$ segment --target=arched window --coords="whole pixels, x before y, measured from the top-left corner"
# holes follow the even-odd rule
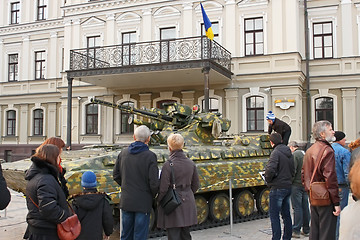
[[[209,112],[219,112],[219,100],[216,98],[209,98]],[[205,99],[203,99],[202,102],[202,109],[204,112],[205,106]]]
[[[86,134],[98,134],[98,105],[96,104],[90,104],[86,105]]]
[[[246,98],[246,104],[247,124],[247,130],[250,131],[263,131],[264,129],[264,98],[259,96],[254,96]]]
[[[41,109],[35,109],[33,115],[33,134],[36,135],[43,135],[43,110]]]
[[[6,112],[7,116],[7,132],[6,130],[7,136],[15,136],[16,132],[16,111],[14,110],[10,110]]]
[[[334,111],[333,98],[329,97],[322,97],[315,99],[315,121],[326,120],[328,120],[333,126],[334,124]]]
[[[173,103],[178,101],[170,99],[164,99],[166,100],[161,100],[156,102],[156,107],[160,109],[164,109],[164,105],[162,104],[167,103]]]
[[[133,123],[131,124],[128,123],[128,120],[131,114],[130,113],[122,112],[121,113],[121,133],[133,133],[134,131],[134,125]],[[129,107],[134,107],[134,102],[130,101],[126,101],[126,102],[121,103],[122,106]]]

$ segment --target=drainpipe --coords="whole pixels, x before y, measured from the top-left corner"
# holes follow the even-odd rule
[[[304,16],[305,36],[305,47],[306,67],[305,79],[306,85],[306,112],[307,124],[306,122],[307,130],[306,128],[307,139],[307,143],[306,150],[309,146],[310,148],[311,132],[311,106],[310,85],[309,64],[310,56],[309,58],[309,53],[310,49],[309,48],[309,32],[308,19],[308,15],[307,0],[304,0]]]

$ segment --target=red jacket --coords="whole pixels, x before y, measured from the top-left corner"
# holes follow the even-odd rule
[[[315,167],[317,163],[316,161],[319,153],[324,146],[325,150],[322,155],[320,159],[321,163],[316,172],[314,178],[313,182],[325,182],[330,195],[330,198],[333,204],[337,206],[340,202],[338,186],[337,177],[335,167],[335,159],[334,150],[328,142],[324,140],[318,140],[306,151],[303,162],[302,175],[302,182],[304,186],[306,191],[308,192],[310,188],[310,181]]]

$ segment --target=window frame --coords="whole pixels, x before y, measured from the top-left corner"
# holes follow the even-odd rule
[[[45,0],[37,0],[37,19],[38,21],[42,20],[46,20],[46,12],[47,6],[45,2]],[[40,5],[41,3],[39,2],[42,2],[42,5]]]
[[[16,111],[14,110],[10,110],[6,111],[6,136],[16,136]],[[9,118],[10,113],[14,113],[14,117],[10,118]]]
[[[133,114],[122,111],[120,111],[120,134],[129,134],[134,132],[134,124],[128,124],[128,121],[129,117]],[[132,106],[128,103],[131,103],[133,108],[135,105],[136,104],[132,101],[125,101],[120,104],[121,106],[125,106],[129,107]],[[126,126],[126,130],[124,131],[123,125],[124,126]],[[123,119],[126,119],[126,123],[123,122]]]
[[[8,54],[8,82],[18,81],[19,79],[19,71],[18,67],[19,61],[19,56],[16,52],[15,54]],[[11,59],[12,56],[16,56],[16,62],[12,62]],[[13,77],[11,80],[11,70],[13,70]]]
[[[244,50],[245,56],[251,56],[264,55],[265,48],[264,43],[264,21],[263,17],[254,17],[252,18],[245,18],[244,21]],[[258,42],[262,44],[262,53],[257,53],[256,49],[256,45],[258,44],[256,41],[256,33],[262,33],[262,42]],[[246,27],[246,22],[251,20],[254,21],[254,29],[252,30],[247,30]],[[261,19],[262,21],[262,28],[260,29],[255,29],[255,20],[257,19]],[[247,43],[246,35],[248,34],[252,34],[253,43]],[[252,45],[253,54],[248,54],[246,48],[247,50],[247,45]]]
[[[214,97],[209,97],[209,112],[216,113],[220,113],[220,100],[218,98]],[[204,111],[205,109],[205,99],[202,99],[201,102],[201,110]],[[218,108],[216,109],[217,108],[212,108],[213,102],[212,100],[216,100],[217,102]]]
[[[128,31],[130,32],[125,32],[121,33],[122,43],[122,64],[124,65],[132,65],[136,64],[135,53],[132,53],[132,48],[135,47],[136,39],[136,31]],[[128,36],[129,40],[128,42],[125,42],[124,39],[125,36]],[[132,39],[132,34],[134,34],[135,39],[134,41],[130,40]],[[123,60],[127,60],[127,64],[123,63],[126,62]],[[127,54],[124,53],[126,52]]]
[[[89,63],[92,61],[92,68],[96,68],[96,50],[101,46],[97,44],[97,40],[101,41],[101,36],[99,35],[95,35],[93,36],[88,36],[86,37],[87,51],[87,67],[90,68],[89,66],[91,66]],[[91,40],[93,45],[93,46],[90,47],[90,46]],[[92,57],[89,55],[92,54]]]
[[[326,120],[332,123],[333,128],[335,128],[334,124],[335,116],[334,105],[335,99],[331,97],[326,96],[322,96],[314,99],[314,104],[315,118],[315,122],[318,121],[322,120]],[[320,99],[331,99],[332,104],[332,108],[321,108],[319,109],[318,110],[316,102]],[[326,119],[327,112],[328,112],[331,111],[332,119],[333,120]],[[322,117],[318,117],[318,113],[320,115],[321,113]]]
[[[314,59],[329,59],[334,58],[334,41],[333,22],[331,21],[327,21],[325,22],[314,22],[312,28],[313,26],[313,55]],[[326,36],[331,36],[331,57],[325,57],[325,45],[324,40]],[[331,24],[331,33],[323,33],[323,26],[326,24]],[[322,26],[322,33],[320,34],[315,34],[315,25],[319,25],[321,24]],[[315,44],[315,38],[319,38],[317,37],[321,37],[321,47],[316,47]],[[321,48],[322,56],[323,57],[318,57],[316,56],[316,52],[315,50],[319,48]]]
[[[46,65],[45,66],[46,61],[45,57],[46,51],[44,50],[40,50],[42,51],[35,51],[35,79],[45,79]],[[38,59],[38,54],[40,54],[41,58],[42,59]],[[40,65],[39,70],[38,68],[38,64]],[[39,72],[39,78],[38,76],[37,72],[38,74]]]
[[[20,20],[20,1],[16,2],[14,2],[10,3],[10,24],[19,24]],[[14,9],[14,7],[15,6],[18,8]]]
[[[85,134],[98,134],[98,124],[99,106],[98,104],[90,103],[85,105]],[[89,107],[93,105],[97,107],[93,109],[96,109],[96,113],[89,113]],[[92,120],[92,125],[88,120],[90,117]],[[89,127],[91,127],[92,131],[88,131],[90,130]],[[90,126],[91,125],[93,126]]]
[[[44,110],[42,109],[36,109],[34,110],[33,111],[33,135],[36,136],[42,136],[43,134],[44,126],[43,128],[44,120]],[[41,117],[37,117],[36,114],[39,111],[41,111]],[[38,131],[37,130],[38,127]],[[37,125],[38,123],[38,126]]]
[[[246,104],[245,102],[246,110],[246,130],[250,132],[253,132],[264,131],[265,127],[263,123],[264,123],[263,121],[265,109],[265,101],[264,97],[257,95],[252,95],[250,96],[245,98]],[[250,122],[249,120],[249,116],[248,112],[250,111],[254,111],[254,117],[255,129],[249,129],[248,124]],[[255,107],[248,107],[248,102],[247,100],[252,98],[255,98]],[[257,98],[258,98],[262,99],[263,103],[263,107],[256,107],[256,102]],[[260,118],[262,125],[262,129],[259,129],[258,126],[258,121]],[[263,111],[262,116],[260,113],[260,116],[258,116],[257,117],[259,109]]]

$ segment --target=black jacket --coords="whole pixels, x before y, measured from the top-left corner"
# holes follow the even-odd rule
[[[157,158],[155,154],[149,150],[138,152],[133,154],[129,152],[130,147],[122,150],[118,157],[114,168],[113,175],[114,179],[121,187],[120,209],[132,212],[137,212],[150,213],[152,206],[152,201],[159,189],[159,171],[157,165]]]
[[[113,221],[112,208],[109,203],[110,198],[104,193],[98,193],[95,187],[90,189],[85,189],[84,193],[77,195],[73,196],[72,206],[78,217],[81,223],[82,228],[81,233],[77,239],[78,240],[89,240],[87,239],[99,240],[103,239],[103,230],[106,236],[110,236],[113,231]]]
[[[11,199],[11,196],[9,190],[8,190],[6,182],[4,176],[3,178],[1,163],[0,166],[0,210],[1,210],[5,209],[8,205]]]
[[[57,224],[62,222],[68,218],[70,214],[66,199],[63,191],[58,181],[58,171],[55,166],[52,165],[33,156],[31,160],[33,163],[27,171],[24,178],[29,181],[26,187],[26,201],[28,210],[27,219],[30,231],[39,235],[48,235],[47,239],[57,239]],[[30,196],[35,203],[35,204],[30,200]]]
[[[268,162],[265,169],[265,178],[269,187],[274,188],[291,188],[292,182],[292,178],[294,175],[294,161],[293,156],[289,147],[282,144],[277,144],[271,154]]]
[[[268,130],[268,134],[271,134],[272,130],[273,130],[278,133],[283,137],[285,132],[287,132],[291,130],[291,128],[288,124],[281,120],[277,118],[276,117],[272,124],[270,124]]]

